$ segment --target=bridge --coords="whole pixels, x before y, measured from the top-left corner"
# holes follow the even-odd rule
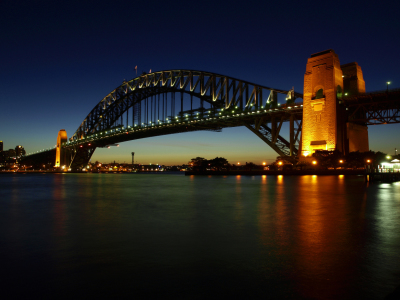
[[[58,167],[65,165],[74,171],[80,170],[86,166],[96,148],[109,146],[125,141],[190,131],[207,130],[219,131],[228,127],[244,126],[259,137],[280,156],[293,162],[319,149],[330,150],[338,149],[344,153],[368,148],[368,136],[366,125],[400,123],[400,90],[366,93],[360,66],[355,63],[340,66],[337,56],[332,49],[311,55],[307,65],[305,79],[304,96],[292,90],[282,90],[268,87],[223,75],[208,72],[191,70],[170,70],[144,74],[129,81],[125,81],[97,104],[82,122],[69,140],[64,130],[60,131],[55,148],[28,156],[24,159],[52,162]],[[289,140],[285,139],[281,134],[282,124],[289,121]]]

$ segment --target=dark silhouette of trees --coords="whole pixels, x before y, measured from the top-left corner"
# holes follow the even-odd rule
[[[343,165],[339,162],[344,159],[341,152],[337,150],[332,151],[322,150],[318,150],[311,156],[314,157],[318,162],[318,167],[321,168],[325,169],[329,168],[333,168],[335,169]]]
[[[223,170],[227,170],[231,167],[227,159],[222,157],[217,157],[213,159],[209,160],[206,159],[202,157],[191,158],[191,163],[190,163],[192,170],[197,171],[214,170],[219,171]]]

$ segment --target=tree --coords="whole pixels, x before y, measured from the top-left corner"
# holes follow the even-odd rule
[[[346,157],[347,166],[350,168],[360,168],[364,167],[365,164],[364,159],[364,155],[358,151],[354,152],[350,152]]]
[[[343,159],[342,153],[338,150],[331,151],[325,150],[317,150],[312,156],[316,158],[316,160],[318,160],[320,166],[324,168],[333,168],[335,169],[341,165],[339,161]]]
[[[221,157],[217,157],[213,159],[208,161],[208,162],[212,168],[214,168],[219,171],[220,170],[224,168],[226,169],[229,165],[229,163],[226,158]]]
[[[189,166],[191,166],[192,170],[201,171],[205,169],[207,164],[207,160],[205,158],[201,157],[195,157],[197,158],[192,158],[190,164],[189,162]]]
[[[297,161],[296,168],[301,170],[305,169],[310,168],[311,164],[309,162],[303,161],[299,161],[298,163]]]

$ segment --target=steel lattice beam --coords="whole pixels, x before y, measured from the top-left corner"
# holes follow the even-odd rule
[[[110,128],[115,120],[130,107],[147,98],[161,93],[178,92],[183,92],[194,96],[212,104],[217,107],[227,109],[234,107],[259,109],[262,105],[262,100],[263,94],[267,94],[280,93],[289,95],[289,101],[294,101],[295,98],[302,98],[302,95],[293,91],[280,90],[258,85],[245,81],[218,74],[206,72],[189,70],[170,70],[146,74],[125,82],[113,91],[98,103],[86,117],[70,140],[78,140],[93,132]]]

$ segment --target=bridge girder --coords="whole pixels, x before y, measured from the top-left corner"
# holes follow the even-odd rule
[[[292,145],[280,136],[270,135],[274,138],[269,141],[268,126],[262,123],[269,120],[269,115],[276,115],[271,109],[278,110],[278,101],[277,94],[286,94],[286,105],[293,105],[296,98],[303,96],[293,90],[288,91],[275,89],[226,76],[208,72],[189,70],[170,70],[146,74],[125,82],[100,101],[87,116],[70,139],[64,146],[71,149],[74,154],[71,160],[71,168],[77,168],[86,165],[96,147],[118,142],[157,135],[198,130],[219,130],[224,127],[247,126],[255,120],[253,115],[245,115],[259,113],[263,109],[269,109],[262,121],[258,120],[258,125],[251,127],[257,131],[262,130],[268,145],[280,145],[272,148],[281,155],[283,150],[293,156],[297,151],[292,140]],[[151,99],[150,118],[150,124],[146,123],[144,127],[148,125],[154,126],[156,113],[156,105],[160,116],[160,98],[163,94],[162,105],[162,120],[157,119],[158,125],[170,123],[172,117],[183,121],[185,112],[190,112],[192,120],[184,126],[168,125],[157,132],[146,130],[132,134],[128,131],[126,136],[119,135],[97,138],[98,134],[114,129],[120,118],[126,113],[127,122],[130,107],[140,125],[142,110],[146,114],[148,119],[150,103],[147,99]],[[231,109],[233,114],[235,109],[241,112],[240,118],[233,120],[214,118],[217,114]],[[184,110],[184,94],[190,95],[190,110]],[[176,92],[181,95],[181,107],[176,110],[175,99]],[[193,113],[200,114],[199,118],[207,118],[208,122],[202,123],[193,119]],[[196,109],[192,108],[193,97],[200,99],[200,107]],[[171,95],[170,104],[167,97],[164,108],[164,95]],[[92,146],[87,148],[87,141],[92,141]],[[211,108],[205,109],[203,103],[207,103]],[[153,108],[153,97],[158,97],[158,105],[155,99]],[[77,146],[84,146],[83,149],[76,149]],[[280,127],[287,117],[281,120]],[[169,108],[171,116],[167,117]]]
[[[134,105],[152,96],[167,93],[172,93],[179,92],[191,95],[209,103],[215,107],[228,109],[232,107],[238,107],[241,109],[247,109],[251,108],[256,110],[263,106],[263,94],[270,93],[268,99],[277,99],[272,95],[277,93],[286,94],[289,103],[294,102],[295,98],[301,98],[302,95],[293,91],[280,90],[258,85],[226,76],[208,72],[189,70],[170,70],[146,74],[125,82],[109,94],[98,103],[87,116],[81,124],[70,140],[76,140],[100,130],[104,130],[110,128],[121,115]]]
[[[348,113],[348,121],[355,123],[368,125],[389,124],[400,123],[400,89],[389,91],[382,91],[353,95],[343,98],[343,103]]]

